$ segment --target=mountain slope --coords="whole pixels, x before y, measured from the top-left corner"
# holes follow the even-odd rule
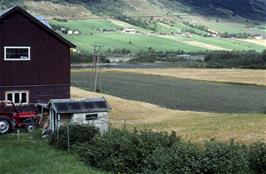
[[[73,42],[78,46],[78,50],[91,52],[95,44],[104,45],[104,50],[124,49],[128,49],[132,52],[136,52],[140,50],[146,50],[150,47],[158,51],[177,50],[182,50],[188,52],[195,52],[209,50],[252,50],[261,51],[265,49],[266,40],[254,40],[252,36],[266,37],[266,28],[263,19],[265,0],[236,0],[232,1],[226,0],[49,0],[45,1],[39,0],[32,1],[24,0],[0,0],[0,12],[12,6],[19,5],[26,9],[32,14],[37,16],[41,15],[46,17],[55,30],[60,34]],[[63,28],[73,31],[79,30],[80,35],[69,35],[60,31]],[[136,34],[126,34],[121,30],[131,28],[136,30]],[[260,20],[252,20],[251,18],[262,19]]]
[[[216,10],[220,8],[229,10],[233,12],[236,14],[249,19],[264,20],[265,22],[266,18],[266,1],[264,0],[175,0],[194,8],[195,9],[200,10],[198,11],[203,12],[206,14],[214,12],[214,14]]]
[[[208,16],[213,16],[214,14],[227,16],[225,15],[229,15],[221,12],[221,9],[231,11],[234,15],[238,15],[249,19],[253,19],[266,21],[266,0],[47,0],[56,3],[66,4],[66,3],[86,6],[91,11],[99,15],[106,15],[113,16],[126,15],[131,13],[140,14],[144,12],[155,15],[155,14],[170,13],[178,12],[183,11],[204,14]],[[26,2],[26,0],[3,0],[0,2],[2,9],[6,6],[10,6]],[[35,2],[48,2],[41,0],[35,0]]]

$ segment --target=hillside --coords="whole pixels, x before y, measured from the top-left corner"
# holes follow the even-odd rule
[[[95,44],[104,46],[104,50],[126,49],[133,53],[142,50],[146,50],[151,47],[157,51],[182,50],[188,52],[196,52],[210,50],[252,50],[261,51],[265,49],[266,40],[264,40],[266,35],[265,8],[266,2],[263,0],[237,0],[233,1],[225,0],[207,0],[203,1],[197,0],[115,0],[55,0],[45,1],[37,0],[33,1],[19,0],[4,0],[0,2],[2,11],[15,5],[21,6],[27,9],[28,11],[37,16],[41,15],[46,17],[54,29],[59,33],[76,44],[78,51],[87,52],[91,52]],[[133,33],[129,33],[122,31],[125,29],[134,29]],[[76,35],[72,33],[76,31]]]

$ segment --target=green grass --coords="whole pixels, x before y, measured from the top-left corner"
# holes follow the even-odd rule
[[[109,49],[107,48],[113,48],[111,49],[117,48],[121,49],[124,48],[129,49],[134,52],[138,51],[139,50],[146,50],[150,47],[151,47],[156,50],[178,50],[178,49],[195,52],[196,51],[200,51],[205,50],[205,49],[193,46],[177,41],[171,40],[173,39],[162,38],[154,36],[133,35],[118,33],[95,33],[91,36],[88,35],[84,36],[83,35],[77,36],[65,36],[69,39],[79,46],[77,47],[83,50],[88,50],[88,49],[92,50],[92,45],[97,44],[103,45],[105,50]]]
[[[265,103],[265,98],[266,88],[247,85],[227,84],[220,83],[189,80],[184,80],[168,77],[167,77],[129,73],[117,72],[105,72],[101,74],[104,94],[105,93],[122,98],[146,102],[158,105],[163,107],[180,110],[214,112],[225,113],[264,113],[266,108]],[[72,71],[72,85],[86,89],[92,89],[93,80],[92,77],[94,76],[87,71]]]
[[[78,49],[83,51],[90,52],[93,50],[93,45],[99,44],[104,46],[104,50],[117,48],[120,49],[124,48],[129,49],[133,52],[141,50],[145,50],[150,47],[154,48],[156,50],[176,50],[180,49],[189,52],[195,52],[207,50],[207,49],[180,42],[180,41],[185,40],[199,41],[207,44],[221,47],[226,49],[239,50],[251,50],[262,51],[265,47],[251,43],[241,41],[234,39],[210,38],[205,38],[201,36],[197,35],[192,35],[194,37],[188,38],[181,36],[176,36],[172,39],[164,38],[155,36],[143,35],[134,35],[124,34],[120,32],[104,33],[95,31],[97,28],[102,29],[114,29],[118,31],[121,29],[129,27],[130,28],[135,28],[139,31],[146,32],[151,32],[149,31],[117,20],[91,19],[86,20],[69,20],[66,22],[60,22],[55,20],[51,21],[52,24],[66,27],[72,29],[76,29],[80,30],[83,34],[76,36],[72,36],[62,35],[71,41],[76,44]],[[167,24],[159,22],[154,24],[157,31],[160,32],[175,32],[179,31],[183,29],[192,29],[200,34],[206,34],[206,32],[197,29],[183,24],[179,22],[171,26]],[[129,44],[130,41],[133,44]]]
[[[249,43],[242,41],[233,39],[215,38],[206,38],[194,35],[191,39],[194,40],[206,43],[212,45],[221,47],[232,50],[250,50],[263,51],[266,47],[264,46],[251,43]]]
[[[16,135],[12,134],[7,136],[0,136],[0,173],[3,174],[51,174],[106,174],[103,172],[101,172],[88,167],[78,159],[72,155],[68,154],[65,152],[57,150],[50,146],[46,143],[42,141],[33,139],[31,135],[25,134],[20,137],[20,141],[17,141]]]

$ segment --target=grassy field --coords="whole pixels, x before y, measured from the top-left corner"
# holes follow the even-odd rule
[[[104,69],[104,72],[108,72],[112,71],[119,72],[127,72],[144,74],[149,75],[155,75],[173,77],[180,79],[189,79],[206,81],[221,82],[229,83],[244,84],[248,84],[262,86],[266,86],[266,70],[262,70],[240,69],[196,69],[188,68],[190,69],[182,68],[164,68],[160,69],[156,68],[157,69],[147,68],[149,69],[139,68],[134,69],[132,68],[123,68],[111,69],[107,68],[109,69]]]
[[[68,36],[65,37],[67,38],[77,45],[79,49],[84,50],[91,51],[93,47],[94,44],[101,45],[105,47],[102,49],[106,50],[110,48],[113,49],[117,48],[119,49],[126,48],[124,49],[129,49],[133,52],[135,52],[141,50],[146,50],[150,47],[151,47],[156,50],[164,50],[162,51],[171,50],[177,50],[179,49],[193,52],[202,51],[206,50],[206,49],[194,46],[181,42],[170,39],[153,36],[139,35],[133,35],[118,33],[95,33],[92,35]]]
[[[213,138],[224,141],[234,138],[237,142],[249,143],[259,141],[259,140],[266,141],[266,117],[262,114],[236,114],[214,113],[184,111],[168,109],[155,105],[143,102],[128,100],[106,94],[102,94],[85,91],[78,88],[72,87],[71,90],[71,96],[75,98],[98,97],[104,96],[112,106],[112,110],[110,116],[111,122],[113,126],[119,127],[123,126],[124,120],[126,119],[128,124],[128,128],[136,127],[142,129],[151,129],[157,131],[176,131],[178,136],[182,136],[184,139],[194,141],[201,142],[208,139]]]
[[[265,98],[266,88],[248,85],[227,84],[221,83],[179,79],[171,77],[150,75],[122,72],[105,72],[101,74],[102,84],[102,90],[104,93],[127,99],[152,103],[163,107],[180,110],[212,112],[227,113],[265,113]],[[92,89],[93,83],[93,74],[88,70],[72,70],[72,85],[86,89]]]
[[[17,140],[17,136],[13,134],[6,136],[0,136],[0,173],[3,174],[39,174],[107,174],[102,172],[89,168],[75,157],[65,152],[54,149],[45,142],[39,140],[33,139],[31,135],[25,134],[20,137],[20,141]]]
[[[96,32],[96,29],[113,29],[118,30],[129,27],[130,28],[134,28],[145,33],[151,32],[151,31],[135,26],[129,24],[125,22],[120,21],[111,19],[110,20],[100,19],[89,19],[85,20],[69,20],[66,22],[61,22],[54,20],[50,21],[51,24],[55,25],[69,28],[73,30],[77,29],[81,31],[81,35],[75,36],[62,35],[76,44],[79,50],[88,51],[92,51],[92,45],[97,44],[104,45],[104,49],[106,50],[110,48],[112,49],[117,48],[121,49],[124,48],[129,49],[134,52],[151,47],[157,50],[184,50],[190,52],[195,52],[207,50],[252,50],[261,51],[266,49],[266,46],[258,43],[254,39],[253,42],[248,42],[240,40],[234,39],[210,38],[206,38],[198,35],[194,35],[188,38],[188,37],[180,35],[176,36],[167,36],[140,34],[135,35],[124,34],[120,32],[112,32],[106,33],[100,32]],[[164,23],[158,22],[151,25],[159,32],[174,32],[189,29],[196,31],[199,34],[206,34],[205,32],[189,26],[185,25],[179,21],[179,22],[171,26]],[[200,44],[195,44],[196,41]]]

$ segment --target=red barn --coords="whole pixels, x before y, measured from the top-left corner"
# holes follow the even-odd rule
[[[52,30],[48,23],[42,18],[36,18],[21,8],[19,7],[15,7],[5,12],[0,15],[0,100],[11,100],[17,105],[30,106],[37,103],[43,102],[47,102],[51,99],[62,99],[70,97],[70,48],[74,48],[76,46],[71,43]]]

